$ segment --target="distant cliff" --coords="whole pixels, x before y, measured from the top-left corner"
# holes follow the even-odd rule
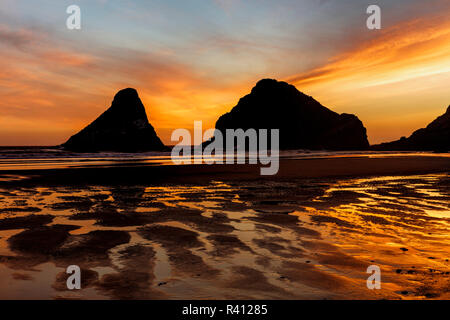
[[[107,151],[131,152],[164,150],[164,146],[150,123],[149,123],[145,109],[135,89],[128,88],[118,92],[115,96],[111,106],[93,122],[72,137],[61,146],[66,149],[79,152]]]
[[[325,107],[311,97],[304,94],[288,83],[270,79],[265,79],[258,82],[248,95],[240,99],[238,103],[230,112],[223,115],[216,121],[216,128],[224,134],[226,129],[280,129],[280,149],[301,149],[352,150],[363,150],[369,147],[366,130],[362,123],[354,114],[338,114]]]
[[[375,150],[392,151],[427,151],[446,152],[450,151],[450,105],[444,114],[440,116],[432,122],[425,128],[420,129],[416,131],[408,138],[404,137],[399,140],[372,146],[371,149]]]

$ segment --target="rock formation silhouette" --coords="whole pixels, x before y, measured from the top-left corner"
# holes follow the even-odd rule
[[[427,151],[446,152],[450,151],[450,105],[444,114],[440,116],[432,122],[425,128],[417,129],[409,138],[403,137],[396,141],[381,144],[370,147],[375,150],[394,151]]]
[[[80,152],[111,151],[124,152],[157,151],[162,150],[165,148],[151,124],[149,123],[145,109],[135,89],[127,88],[118,92],[115,96],[111,106],[93,122],[72,137],[61,146],[68,150]]]
[[[288,83],[270,79],[263,79],[258,82],[248,95],[244,96],[232,110],[219,118],[216,123],[216,128],[225,136],[225,129],[241,129],[246,130],[250,128],[259,129],[280,129],[280,149],[343,150],[366,150],[369,146],[366,130],[362,123],[354,114],[338,114],[325,107],[311,97],[304,94]],[[209,141],[205,145],[213,141],[214,137]]]

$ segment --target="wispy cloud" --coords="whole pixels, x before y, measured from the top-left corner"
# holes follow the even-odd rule
[[[378,37],[357,47],[349,52],[343,53],[333,58],[324,65],[309,71],[291,77],[289,81],[299,85],[309,85],[334,81],[354,80],[356,77],[359,85],[375,85],[406,80],[410,78],[418,77],[437,72],[450,72],[450,64],[445,62],[450,60],[450,23],[447,16],[435,17],[425,19],[415,19],[382,31]]]
[[[430,0],[432,5],[419,0],[378,1],[384,9],[385,30],[370,34],[365,28],[365,2],[360,0],[270,1],[215,0],[169,1],[80,1],[82,12],[82,30],[75,32],[65,30],[65,3],[43,0],[38,5],[19,0],[3,0],[0,6],[0,138],[0,144],[57,144],[94,119],[108,106],[117,90],[126,87],[137,88],[156,129],[166,143],[170,143],[170,133],[173,128],[191,127],[194,120],[203,120],[205,126],[212,127],[219,115],[227,111],[262,77],[284,78],[338,111],[356,113],[365,122],[373,141],[387,138],[406,133],[436,111],[429,108],[422,112],[425,101],[438,107],[445,97],[443,86],[448,60],[449,29],[446,0]],[[414,96],[415,107],[407,106],[407,99],[420,91],[424,99]],[[416,114],[402,120],[396,117],[406,110]],[[417,16],[416,20],[400,23],[406,16]],[[381,118],[381,114],[396,120],[395,124]],[[395,127],[399,132],[388,131]]]
[[[167,143],[170,138],[170,129],[174,127],[191,127],[193,114],[200,115],[212,127],[218,113],[217,107],[223,107],[223,101],[234,100],[236,89],[235,82],[228,88],[220,85],[213,72],[205,72],[178,61],[170,54],[158,51],[154,52],[111,46],[101,48],[93,46],[80,52],[72,46],[59,42],[48,34],[23,28],[18,30],[2,26],[1,35],[7,35],[0,43],[1,50],[0,55],[0,117],[3,124],[7,118],[9,123],[26,124],[28,134],[32,137],[31,131],[41,132],[46,130],[49,121],[55,124],[52,129],[53,135],[41,135],[45,139],[52,137],[51,143],[60,143],[68,136],[91,121],[107,107],[116,91],[125,87],[134,87],[138,89],[148,109],[152,121]],[[17,144],[3,139],[11,139],[11,134],[6,135],[6,131],[10,132],[18,126],[4,124],[0,129],[0,144]],[[24,133],[19,136],[24,140]]]
[[[372,143],[387,141],[411,134],[416,129],[424,126],[443,112],[450,100],[445,83],[450,82],[450,24],[447,10],[438,14],[413,19],[382,30],[375,38],[361,43],[350,50],[341,53],[320,66],[299,74],[287,78],[288,81],[296,85],[299,89],[307,92],[338,111],[356,113],[363,121],[368,129],[369,137]]]

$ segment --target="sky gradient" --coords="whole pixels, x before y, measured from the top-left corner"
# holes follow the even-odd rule
[[[218,117],[229,110],[262,78],[274,78],[287,81],[336,112],[355,113],[368,129],[369,142],[376,143],[393,140],[410,134],[442,114],[450,103],[450,0],[382,0],[376,1],[354,0],[199,0],[179,1],[175,0],[141,1],[118,0],[48,1],[2,0],[0,4],[0,145],[53,145],[61,143],[93,120],[109,106],[115,93],[122,88],[133,87],[137,89],[149,115],[149,119],[164,143],[169,144],[172,130],[178,128],[192,128],[194,120],[203,120],[204,129],[213,127]],[[366,7],[376,3],[382,8],[382,30],[366,29]],[[66,25],[66,8],[73,3],[81,6],[82,30],[67,30]]]

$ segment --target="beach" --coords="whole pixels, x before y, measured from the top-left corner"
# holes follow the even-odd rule
[[[160,159],[153,161],[99,161],[62,165],[3,167],[0,171],[0,277],[4,280],[0,286],[0,298],[6,299],[450,299],[450,249],[450,156],[446,154],[381,154],[374,153],[280,158],[278,175],[260,176],[260,165],[170,165]],[[82,272],[82,290],[67,290],[65,269],[70,265],[79,265]],[[381,289],[371,291],[367,286],[367,268],[373,264],[381,269]]]

